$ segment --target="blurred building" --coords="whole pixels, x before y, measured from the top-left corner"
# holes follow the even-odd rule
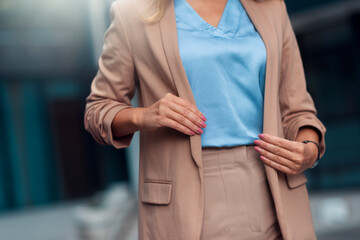
[[[334,1],[324,4],[331,1],[318,1],[323,3],[307,9],[291,12],[292,23],[296,33],[304,65],[309,91],[313,97],[317,108],[319,117],[327,128],[326,139],[326,152],[319,166],[306,172],[309,179],[308,186],[310,190],[326,190],[360,188],[360,137],[360,96],[357,91],[360,87],[360,40],[360,1]],[[289,2],[289,9],[297,3]]]
[[[98,145],[83,128],[83,117],[86,96],[90,93],[90,84],[97,70],[94,53],[94,44],[96,39],[92,37],[92,20],[97,17],[98,23],[105,25],[99,34],[101,36],[109,21],[108,8],[105,4],[93,7],[90,1],[81,0],[77,1],[36,0],[32,1],[18,0],[0,0],[0,211],[28,206],[50,203],[60,200],[91,196],[95,192],[106,187],[110,183],[116,181],[126,181],[128,177],[124,151]],[[97,51],[101,50],[101,46],[96,46]],[[97,11],[99,15],[90,15]]]

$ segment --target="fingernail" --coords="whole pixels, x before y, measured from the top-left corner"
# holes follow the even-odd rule
[[[254,143],[258,145],[259,143],[260,145],[260,141],[259,140],[255,140]]]
[[[258,135],[262,140],[264,138],[264,134],[260,134]]]
[[[199,134],[203,133],[203,130],[199,128],[197,130],[198,135]]]
[[[205,116],[203,115],[201,115],[201,119],[204,121],[206,121],[207,120]]]
[[[200,125],[204,128],[207,126],[204,122],[201,122]]]
[[[261,152],[261,149],[259,147],[255,146],[255,150],[259,152]]]
[[[190,131],[190,133],[192,136],[196,134],[192,131]]]

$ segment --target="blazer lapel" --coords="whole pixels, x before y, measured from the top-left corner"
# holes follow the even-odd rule
[[[271,80],[271,76],[273,76],[272,71],[274,71],[273,63],[272,48],[272,34],[269,30],[268,24],[265,19],[262,15],[260,6],[256,6],[258,3],[252,0],[240,0],[249,17],[256,28],[264,43],[266,47],[267,58],[265,79],[264,102],[263,125],[263,132],[273,135],[277,135],[277,124],[276,120],[277,118],[276,113],[278,112],[272,110],[274,105],[276,107],[276,96],[273,96],[274,92],[272,89],[275,89],[277,82],[273,80]],[[276,170],[265,164],[265,168],[268,179],[270,180],[272,184],[278,179]]]
[[[165,54],[170,70],[174,83],[178,93],[178,96],[188,101],[192,104],[196,106],[196,103],[185,71],[180,56],[178,44],[174,4],[173,0],[168,1],[168,2],[165,14],[159,23],[162,42]],[[198,167],[202,169],[202,157],[201,136],[199,135],[190,136],[191,152],[193,159]]]

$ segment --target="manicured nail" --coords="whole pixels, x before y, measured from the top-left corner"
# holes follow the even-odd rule
[[[264,138],[264,134],[260,134],[258,135],[262,140]]]
[[[260,141],[259,140],[255,140],[254,143],[258,145],[259,143],[260,145]]]
[[[192,131],[190,131],[190,135],[192,135],[192,136],[196,134]]]
[[[206,121],[207,120],[205,116],[203,115],[201,115],[201,119],[204,121]]]
[[[255,150],[259,152],[261,152],[261,148],[260,148],[257,146],[255,146]]]
[[[202,122],[199,124],[203,127],[201,128],[205,128],[207,125],[203,122]]]
[[[198,127],[197,132],[198,134],[202,134],[203,132],[203,130],[199,128]]]

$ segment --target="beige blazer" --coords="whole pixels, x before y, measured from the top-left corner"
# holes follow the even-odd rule
[[[137,88],[139,106],[150,106],[169,92],[196,104],[179,54],[173,1],[169,0],[164,17],[156,24],[143,23],[138,16],[146,4],[136,0],[116,0],[111,7],[111,24],[105,35],[103,53],[99,60],[99,70],[91,85],[91,93],[86,99],[86,108],[84,116],[85,127],[100,144],[113,145],[116,149],[128,147],[134,134],[120,138],[113,138],[111,131],[111,122],[118,111],[131,107],[131,100]],[[204,192],[201,139],[200,135],[188,136],[169,128],[163,128],[155,131],[140,131],[139,203],[139,239],[164,240],[199,240],[204,213]],[[312,99],[307,91],[302,62],[297,44],[284,2],[280,0],[240,0],[265,43],[267,52],[267,62],[265,88],[263,132],[292,140],[296,138],[299,128],[306,125],[315,127],[321,133],[320,156],[325,153],[325,141],[324,136],[326,129],[322,123],[316,116],[317,112]],[[276,208],[276,212],[284,239],[288,240],[293,239],[305,240],[316,239],[314,232],[306,184],[307,180],[304,174],[292,176],[284,174],[266,165],[266,173]]]

